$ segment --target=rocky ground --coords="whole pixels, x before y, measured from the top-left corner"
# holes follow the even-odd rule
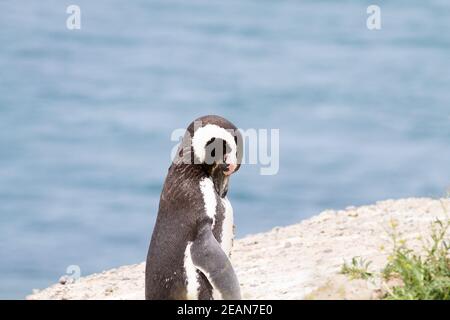
[[[408,199],[382,201],[372,205],[357,207],[349,207],[340,211],[328,210],[297,224],[285,227],[277,227],[268,232],[251,235],[236,241],[232,255],[232,262],[241,284],[243,299],[375,299],[379,298],[385,284],[376,276],[369,280],[352,280],[340,273],[343,262],[349,261],[356,256],[372,261],[368,269],[377,275],[385,265],[392,246],[390,235],[393,222],[410,248],[420,250],[423,240],[429,235],[430,223],[437,218],[444,219],[450,217],[450,199],[441,199],[414,198]],[[59,283],[41,291],[36,290],[26,299],[144,299],[144,263],[135,265],[125,266],[84,277],[74,282]]]

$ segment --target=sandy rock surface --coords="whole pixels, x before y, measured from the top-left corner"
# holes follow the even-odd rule
[[[392,220],[398,224],[397,229],[410,247],[420,250],[423,240],[428,236],[430,223],[437,218],[444,219],[450,217],[450,199],[441,199],[414,198],[408,199],[382,201],[372,205],[357,207],[349,207],[345,210],[328,210],[297,224],[285,227],[277,227],[268,232],[250,235],[236,241],[232,255],[232,262],[241,285],[243,299],[371,299],[376,298],[381,285],[376,278],[369,281],[363,280],[351,280],[346,276],[338,274],[344,261],[350,261],[352,257],[359,256],[371,261],[370,270],[377,273],[385,266],[387,257],[392,247],[390,235]],[[129,265],[84,277],[73,283],[57,284],[28,296],[27,299],[144,299],[144,263],[134,265]]]

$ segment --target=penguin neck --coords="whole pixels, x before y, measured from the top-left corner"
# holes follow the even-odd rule
[[[214,188],[217,193],[221,198],[225,198],[227,194],[228,190],[229,181],[229,177],[223,173],[223,170],[216,165],[182,164],[173,164],[170,170],[174,170],[183,176],[187,179],[191,179],[200,180],[204,178],[208,178],[212,180]]]
[[[229,176],[225,175],[222,169],[218,166],[213,166],[209,168],[208,167],[207,173],[208,177],[212,180],[215,189],[218,194],[221,198],[225,198],[227,194],[228,190],[229,180]]]

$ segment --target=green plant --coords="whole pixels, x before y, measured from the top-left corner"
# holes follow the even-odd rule
[[[372,273],[368,271],[368,269],[371,263],[371,261],[367,261],[365,260],[361,257],[353,257],[350,264],[344,261],[344,263],[341,268],[341,273],[344,274],[348,275],[351,279],[366,279],[371,278],[373,274]]]
[[[398,234],[393,223],[393,232],[391,235],[393,241],[394,247],[388,263],[382,272],[383,277],[387,280],[394,278],[399,280],[400,284],[391,288],[387,288],[388,291],[384,299],[399,300],[424,300],[428,299],[439,300],[450,300],[450,244],[446,236],[450,226],[450,218],[445,222],[438,220],[432,223],[430,240],[424,243],[423,249],[424,255],[419,255],[407,247],[405,242],[398,239]]]

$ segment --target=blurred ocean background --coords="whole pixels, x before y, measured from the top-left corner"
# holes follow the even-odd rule
[[[325,209],[367,204],[390,198],[443,196],[450,185],[450,6],[447,0],[419,1],[326,1],[210,0],[64,1],[0,0],[0,298],[24,298],[34,288],[43,288],[57,281],[69,265],[80,265],[82,275],[144,260],[157,211],[160,192],[170,160],[170,151],[176,143],[169,139],[173,129],[186,127],[194,118],[206,114],[221,114],[241,128],[280,129],[280,170],[276,176],[259,175],[259,166],[245,166],[233,177],[229,196],[235,210],[238,237],[298,222]],[[382,7],[382,30],[370,31],[366,28],[367,6],[375,3]],[[66,9],[71,3],[81,6],[81,30],[68,31]]]

